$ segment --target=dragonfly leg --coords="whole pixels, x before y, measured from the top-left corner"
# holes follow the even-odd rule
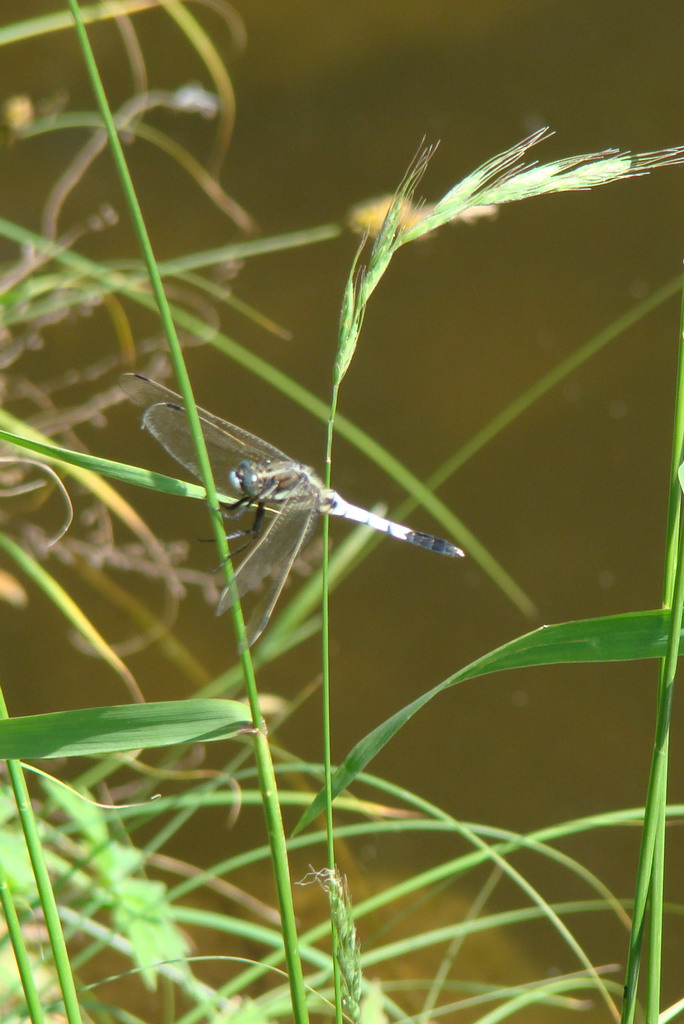
[[[247,538],[244,543],[237,550],[232,552],[232,557],[234,557],[246,548],[261,531],[265,511],[265,507],[263,503],[257,503],[254,521],[251,527],[247,529],[235,531],[225,536],[228,541],[243,537]],[[236,508],[233,504],[230,508]]]
[[[259,534],[263,521],[265,506],[261,503],[257,503],[254,521],[251,527],[234,531],[226,535],[226,540],[230,541],[242,537],[248,538],[244,544],[232,553],[233,558],[252,542],[253,538]],[[232,518],[254,503],[247,495],[231,504],[220,502],[220,511],[228,518]],[[200,538],[201,542],[213,543],[215,538]]]
[[[254,538],[260,533],[265,511],[265,506],[261,503],[257,503],[254,521],[251,527],[247,529],[235,531],[226,535],[226,540],[230,541],[242,537],[247,538],[244,543],[235,550],[231,552],[230,556],[232,560],[253,542]],[[223,568],[225,561],[223,561],[211,572],[216,572]],[[199,539],[208,542],[214,542],[213,538]],[[238,503],[236,502],[234,505],[228,506],[230,509],[234,509]],[[240,504],[245,504],[241,498]]]
[[[253,498],[248,495],[245,495],[231,503],[225,502],[219,502],[219,507],[222,514],[227,518],[234,518],[242,514],[245,509],[253,505]]]

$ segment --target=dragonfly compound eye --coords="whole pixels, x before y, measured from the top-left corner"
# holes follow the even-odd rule
[[[254,463],[249,461],[242,461],[230,474],[231,481],[237,489],[249,496],[255,496],[259,488],[259,473]]]

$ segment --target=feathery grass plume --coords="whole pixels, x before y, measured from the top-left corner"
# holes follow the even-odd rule
[[[337,870],[324,869],[316,873],[316,879],[328,896],[333,927],[336,939],[336,956],[339,967],[343,990],[342,1007],[349,1020],[355,1024],[359,1024],[361,1017],[360,1003],[362,991],[362,974],[360,960],[360,946],[351,909],[351,903],[345,881]]]
[[[335,371],[335,386],[340,385],[354,355],[367,303],[398,247],[461,217],[471,208],[490,208],[547,193],[589,189],[626,178],[645,174],[657,167],[684,163],[684,146],[636,154],[614,148],[565,158],[543,165],[523,162],[527,151],[554,133],[546,126],[486,162],[450,190],[433,206],[424,206],[413,203],[414,193],[437,146],[426,146],[418,152],[393,198],[375,239],[366,266],[359,270],[359,259],[370,234],[367,230],[355,258],[344,294]],[[414,216],[407,218],[405,214],[410,207]]]
[[[553,133],[549,128],[542,128],[503,153],[489,160],[449,191],[424,218],[405,232],[401,242],[413,240],[461,215],[469,207],[493,204],[497,205],[555,192],[589,189],[629,177],[645,174],[656,167],[684,163],[684,146],[638,154],[612,149],[570,157],[542,165],[535,161],[527,164],[522,162],[525,154],[531,147],[551,137]]]
[[[363,268],[359,268],[359,260],[369,236],[365,234],[357,251],[347,282],[343,299],[340,323],[338,348],[334,371],[334,383],[336,387],[340,384],[352,360],[360,332],[367,303],[387,268],[394,253],[403,242],[408,228],[402,213],[412,201],[416,189],[437,146],[427,146],[418,151],[393,197],[386,215],[374,240],[367,263]]]

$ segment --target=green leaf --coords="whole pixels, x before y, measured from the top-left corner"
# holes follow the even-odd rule
[[[359,774],[412,717],[436,696],[445,690],[466,680],[508,669],[542,665],[618,661],[662,657],[666,650],[670,612],[666,610],[653,610],[563,623],[539,628],[495,649],[457,672],[400,710],[359,741],[332,777],[332,799],[349,786]],[[295,836],[321,813],[325,804],[325,794],[321,791],[310,805],[295,828]]]
[[[208,742],[229,738],[253,727],[246,706],[236,701],[217,699],[193,699],[187,700],[99,707],[23,717],[0,721],[0,759],[28,759],[49,757],[95,755],[136,749],[161,747],[181,743]]]
[[[5,430],[0,430],[0,439],[10,443],[21,449],[26,449],[49,459],[69,464],[81,469],[103,474],[116,480],[181,496],[199,498],[205,498],[205,489],[199,485],[184,482],[174,478],[147,470],[80,452],[70,450],[34,439],[21,436]]]

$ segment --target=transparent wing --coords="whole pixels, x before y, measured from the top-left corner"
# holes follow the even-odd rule
[[[235,582],[240,598],[258,587],[268,576],[272,575],[247,624],[247,637],[250,647],[265,628],[296,557],[313,530],[318,516],[319,494],[304,484],[276,507],[273,517],[263,529],[236,571]],[[119,378],[121,387],[136,403],[144,407],[143,424],[170,455],[196,476],[200,476],[197,460],[186,414],[181,397],[169,389],[141,375],[128,373]],[[236,492],[230,482],[230,474],[240,460],[249,459],[258,462],[293,462],[283,452],[245,430],[198,407],[199,418],[211,463],[220,491]],[[225,611],[233,604],[230,588],[225,588],[217,605],[217,615]]]
[[[252,645],[259,637],[267,624],[294,562],[314,528],[319,514],[315,506],[301,501],[301,497],[295,495],[285,504],[269,523],[236,571],[235,584],[240,598],[258,587],[267,576],[273,574],[249,619],[246,628],[248,646]],[[233,596],[229,587],[223,591],[217,607],[217,615],[222,613],[233,605]]]
[[[140,405],[147,408],[143,418],[143,423],[169,453],[195,475],[199,476],[194,447],[181,397],[166,387],[139,374],[127,373],[120,378],[120,385],[127,395]],[[213,467],[218,471],[235,469],[237,455],[241,459],[252,459],[256,461],[290,461],[283,452],[249,432],[198,407],[198,411]]]
[[[184,409],[175,405],[157,404],[148,408],[143,415],[143,425],[153,435],[172,457],[184,466],[194,475],[199,478],[200,472],[194,444],[189,431],[187,417]],[[220,492],[231,494],[237,493],[235,486],[231,483],[230,474],[242,459],[249,457],[249,451],[236,445],[228,446],[225,435],[214,426],[201,419],[202,429],[216,484]]]

